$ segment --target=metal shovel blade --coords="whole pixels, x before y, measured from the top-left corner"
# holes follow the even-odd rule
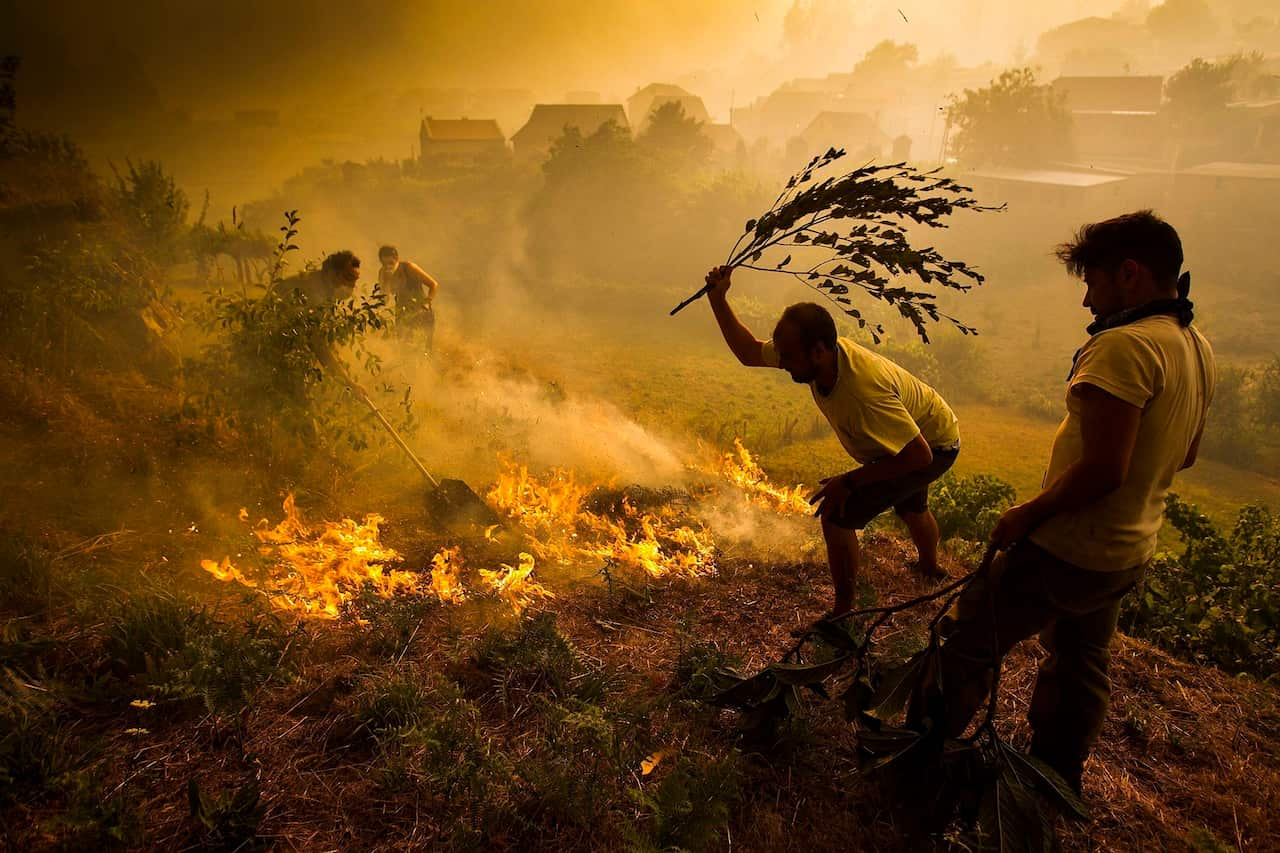
[[[426,499],[429,512],[438,523],[449,525],[468,523],[483,526],[498,524],[500,520],[496,513],[463,480],[447,478],[440,480],[437,488],[428,490]]]

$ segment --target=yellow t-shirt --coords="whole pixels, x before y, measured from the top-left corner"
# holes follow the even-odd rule
[[[1064,561],[1094,571],[1118,571],[1142,564],[1154,555],[1167,492],[1203,425],[1215,385],[1215,361],[1208,341],[1192,326],[1183,327],[1173,316],[1159,315],[1096,334],[1081,349],[1068,385],[1067,413],[1055,436],[1044,483],[1047,487],[1083,455],[1079,399],[1070,390],[1089,383],[1143,411],[1127,478],[1121,487],[1090,506],[1050,518],[1030,535],[1031,540]]]
[[[950,447],[959,440],[958,419],[938,392],[892,361],[844,337],[838,339],[837,382],[829,394],[821,394],[814,383],[809,383],[814,400],[835,431],[842,445],[855,460],[863,464],[898,453],[919,434],[934,448]],[[778,357],[772,340],[762,347],[765,365],[778,367]]]

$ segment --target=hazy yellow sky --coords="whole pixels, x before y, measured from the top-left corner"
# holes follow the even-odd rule
[[[117,0],[113,2],[0,0],[0,51],[24,55],[23,91],[43,99],[98,86],[107,101],[149,85],[163,102],[197,111],[273,105],[293,99],[428,86],[491,86],[531,88],[540,99],[558,99],[568,90],[593,90],[607,97],[624,97],[648,81],[680,78],[702,82],[714,107],[732,90],[741,103],[790,76],[848,70],[869,46],[885,38],[918,43],[924,59],[946,50],[965,62],[1009,62],[1029,52],[1042,29],[1088,14],[1110,13],[1120,0],[1071,0],[1042,4],[1011,4],[997,0],[547,0],[524,2],[282,0]]]

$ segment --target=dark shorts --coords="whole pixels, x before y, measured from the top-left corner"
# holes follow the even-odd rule
[[[878,482],[855,490],[848,499],[843,512],[829,520],[834,524],[845,529],[860,530],[882,513],[892,508],[900,515],[905,513],[918,514],[928,511],[928,486],[948,471],[958,458],[959,446],[946,450],[934,449],[932,462],[924,468],[895,479]]]

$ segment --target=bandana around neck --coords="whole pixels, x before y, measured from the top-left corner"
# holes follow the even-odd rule
[[[1096,320],[1087,327],[1090,337],[1104,331],[1127,325],[1149,317],[1164,315],[1174,315],[1182,327],[1190,325],[1194,318],[1193,303],[1188,299],[1191,281],[1190,272],[1183,272],[1178,281],[1176,298],[1157,299],[1143,305],[1123,310]],[[1082,348],[1073,355],[1071,371],[1068,376],[1068,381],[1073,374]]]
[[[1191,281],[1190,272],[1184,272],[1177,282],[1177,298],[1157,299],[1140,306],[1123,310],[1096,320],[1087,327],[1087,331],[1091,336],[1107,330],[1130,324],[1149,317],[1167,314],[1175,315],[1181,325],[1185,327],[1191,323],[1194,317],[1193,303],[1188,299]]]

